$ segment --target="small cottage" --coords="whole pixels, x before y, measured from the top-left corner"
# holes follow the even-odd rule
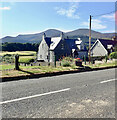
[[[115,45],[117,45],[117,41],[113,40],[99,39],[98,38],[91,48],[91,56],[95,57],[99,56],[103,56],[108,55],[115,50],[114,49]]]

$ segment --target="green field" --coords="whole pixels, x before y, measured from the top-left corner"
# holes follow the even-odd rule
[[[21,55],[32,56],[36,56],[36,52],[34,51],[20,51],[12,52],[2,51],[1,53],[0,51],[0,56],[9,55],[17,55],[15,54]]]
[[[2,64],[6,63],[4,64],[9,64],[14,63],[15,59],[15,55],[19,55],[19,62],[22,63],[29,63],[35,61],[36,57],[36,52],[34,51],[20,51],[12,52],[2,51],[0,54],[0,61]]]

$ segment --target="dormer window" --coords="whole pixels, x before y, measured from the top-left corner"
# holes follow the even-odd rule
[[[107,45],[107,49],[111,49],[113,46],[114,45]]]

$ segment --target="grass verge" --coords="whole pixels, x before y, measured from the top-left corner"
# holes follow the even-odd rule
[[[33,75],[45,73],[51,73],[55,72],[68,71],[78,70],[79,67],[73,65],[73,66],[66,67],[58,66],[60,67],[45,66],[20,66],[20,70],[15,70],[12,68],[14,68],[14,65],[0,65],[0,70],[2,70],[4,71],[1,71],[1,77],[16,77],[28,75]],[[99,68],[117,66],[117,63],[115,62],[111,62],[113,63],[103,63],[95,64],[85,65],[91,68]],[[5,70],[6,69],[12,69],[14,70],[10,70]]]
[[[116,61],[109,63],[100,63],[96,64],[84,65],[90,67],[91,68],[95,68],[108,67],[112,67],[117,66],[117,62]]]
[[[5,70],[0,72],[2,72],[2,76],[0,77],[14,77],[19,76],[30,75],[34,75],[44,73],[50,73],[64,71],[76,70],[74,68],[70,67],[64,67],[60,66],[58,67],[54,67],[48,66],[50,67],[46,66],[20,66],[20,70]]]

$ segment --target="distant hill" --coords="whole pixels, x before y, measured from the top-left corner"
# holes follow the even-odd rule
[[[69,32],[66,33],[67,36],[89,36],[89,29],[79,29]],[[115,34],[116,33],[105,33],[97,32],[93,30],[91,30],[91,34],[92,38],[108,38],[108,39],[113,37]]]
[[[49,29],[45,31],[40,33],[35,34],[19,35],[15,37],[7,36],[1,39],[0,40],[2,40],[2,43],[7,42],[11,42],[12,44],[12,42],[27,43],[38,43],[42,40],[42,36],[44,32],[48,37],[51,37],[60,36],[60,35],[62,31],[61,31],[54,29]],[[67,36],[71,38],[76,38],[81,37],[83,41],[87,42],[88,40],[89,33],[89,29],[79,29],[69,32],[64,33],[66,37]],[[104,38],[111,39],[114,35],[114,33],[102,33],[91,30],[93,31],[91,31],[92,39],[96,40],[94,39],[100,38]]]

